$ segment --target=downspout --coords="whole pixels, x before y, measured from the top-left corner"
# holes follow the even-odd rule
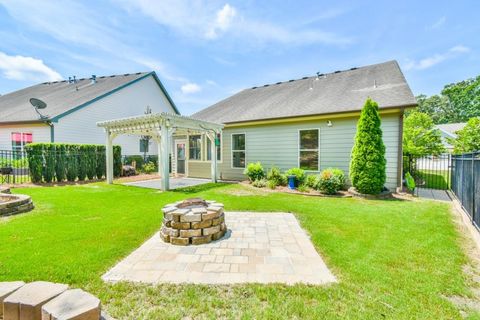
[[[404,108],[402,108],[400,112],[399,119],[399,126],[398,130],[399,134],[398,151],[398,159],[397,164],[398,162],[397,175],[397,187],[401,189],[403,186],[403,128],[404,112]]]
[[[54,130],[54,126],[53,122],[49,121],[46,121],[46,124],[49,125],[50,129],[50,142],[53,143],[55,142]]]

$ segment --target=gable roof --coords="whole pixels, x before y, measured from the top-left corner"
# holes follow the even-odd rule
[[[446,134],[453,138],[456,138],[457,136],[456,132],[464,128],[466,124],[467,123],[451,123],[447,124],[442,124],[436,125],[437,128]]]
[[[230,123],[314,115],[356,111],[361,110],[368,96],[378,102],[380,108],[407,107],[417,106],[416,100],[409,87],[396,61],[388,61],[388,62],[321,75],[256,87],[244,90],[232,96],[194,114],[191,116],[202,120],[221,123]]]
[[[116,92],[130,85],[148,77],[152,76],[177,114],[179,114],[178,110],[162,84],[158,78],[155,72],[140,72],[138,73],[96,77],[96,83],[92,83],[91,79],[87,78],[80,79],[75,83],[70,83],[66,80],[60,81],[42,83],[0,96],[0,123],[17,122],[15,123],[28,122],[40,122],[39,117],[32,106],[29,101],[30,98],[39,98],[47,104],[47,108],[40,111],[44,114],[48,115],[48,120],[56,121],[62,117],[86,106],[100,99]]]

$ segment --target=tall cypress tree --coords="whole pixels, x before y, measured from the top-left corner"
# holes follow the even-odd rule
[[[350,166],[350,177],[352,184],[358,192],[369,194],[377,194],[381,192],[384,186],[386,179],[386,170],[385,147],[382,137],[381,121],[378,109],[378,104],[368,97],[362,110],[357,126],[357,130],[355,138],[355,143],[352,152]]]

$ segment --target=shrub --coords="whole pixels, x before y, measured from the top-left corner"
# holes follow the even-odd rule
[[[106,171],[106,163],[105,146],[101,145],[97,145],[96,148],[96,175],[97,179],[102,179],[104,175],[105,177]]]
[[[386,170],[385,147],[382,138],[381,120],[378,111],[378,104],[374,101],[368,98],[361,112],[357,127],[357,132],[355,138],[355,143],[352,152],[350,167],[350,177],[353,185],[360,193],[371,194],[378,194],[383,190],[386,179]]]
[[[51,144],[45,144],[43,147],[44,157],[45,165],[44,163],[43,174],[43,180],[48,183],[52,182],[54,180],[55,174],[55,145]]]
[[[407,188],[410,192],[413,192],[415,190],[416,186],[415,181],[410,172],[407,172],[405,176],[405,180]]]
[[[57,144],[55,148],[55,170],[56,180],[60,182],[65,180],[66,178],[66,149],[65,144]]]
[[[303,169],[297,168],[292,168],[288,170],[285,173],[287,177],[291,175],[295,176],[295,180],[296,184],[297,187],[303,185],[305,182],[306,177],[305,172]]]
[[[272,185],[276,186],[278,185],[282,185],[284,177],[282,175],[279,168],[277,167],[272,167],[268,173],[267,174],[267,179]]]
[[[87,175],[87,166],[88,158],[87,149],[88,151],[87,145],[80,145],[78,149],[79,153],[78,154],[78,179],[79,181],[83,181],[86,179]]]
[[[78,159],[79,145],[72,144],[68,144],[67,146],[66,144],[66,175],[67,181],[68,181],[72,182],[76,180],[78,175]]]
[[[307,193],[311,190],[310,189],[307,185],[303,184],[304,185],[299,185],[297,189],[300,192]]]
[[[39,143],[32,143],[25,146],[25,148],[27,155],[31,180],[34,183],[38,183],[42,182],[43,164],[43,144]]]
[[[305,185],[310,188],[316,188],[316,187],[318,180],[317,176],[313,175],[308,175],[306,178],[306,180]]]
[[[150,162],[148,158],[146,160],[148,161],[144,161],[144,158],[140,155],[128,155],[130,156],[125,156],[124,160],[124,164],[129,165],[133,165],[133,163],[134,161],[136,165],[135,168],[142,168],[144,164],[145,163]]]
[[[244,173],[249,179],[252,182],[262,179],[265,177],[265,173],[263,167],[260,162],[255,162],[257,163],[249,163],[244,171]]]
[[[345,176],[342,170],[329,168],[324,170],[320,173],[316,187],[316,189],[325,194],[331,195],[335,194],[342,189],[345,183]]]
[[[146,162],[142,167],[142,171],[147,174],[148,174],[152,173],[156,171],[156,167],[154,163],[152,162]]]
[[[114,145],[113,148],[113,164],[114,166],[113,171],[114,177],[119,177],[121,174],[122,169],[121,152],[121,147],[117,145]]]
[[[95,179],[96,175],[96,161],[97,163],[96,154],[96,146],[94,145],[87,145],[85,146],[86,150],[86,157],[87,155],[86,162],[86,174],[89,180],[91,180]]]
[[[278,184],[277,183],[275,180],[267,180],[267,187],[270,189],[274,190]]]
[[[254,180],[252,183],[253,186],[259,188],[264,188],[267,184],[267,180],[263,178],[262,179]]]

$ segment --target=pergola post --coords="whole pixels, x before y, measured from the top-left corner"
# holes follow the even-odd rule
[[[160,134],[160,141],[161,139],[160,145],[159,156],[158,160],[161,178],[161,190],[166,191],[169,189],[169,148],[170,144],[169,142],[170,138],[166,121],[161,125]]]
[[[207,136],[211,141],[211,179],[213,183],[217,183],[217,149],[215,144],[216,134],[210,133],[208,133]]]
[[[113,165],[113,137],[109,129],[105,129],[106,135],[106,148],[105,153],[106,151],[106,179],[108,184],[112,184],[113,182],[113,172],[114,174]]]

